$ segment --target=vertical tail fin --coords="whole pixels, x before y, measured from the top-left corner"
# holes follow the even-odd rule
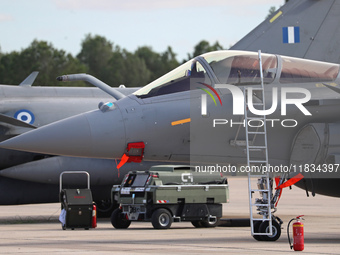
[[[236,50],[241,50],[258,51],[259,49],[263,52],[292,56],[336,63],[340,63],[340,5],[340,1],[332,0],[291,0],[282,7],[270,17],[263,22],[233,46],[229,49]]]
[[[31,86],[35,80],[39,72],[37,71],[32,72],[25,80],[24,80],[18,85],[20,86]]]

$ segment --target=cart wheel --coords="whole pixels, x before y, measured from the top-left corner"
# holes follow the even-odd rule
[[[131,221],[126,219],[119,208],[116,208],[111,215],[111,224],[112,224],[114,228],[119,229],[125,229],[129,227],[131,223]]]
[[[151,220],[152,222],[153,227],[156,229],[167,229],[171,227],[172,221],[172,217],[170,213],[167,209],[160,208],[153,212]]]
[[[220,218],[216,218],[216,221],[214,222],[206,220],[201,221],[202,226],[206,228],[212,228],[218,226],[220,222]]]
[[[278,240],[281,234],[281,227],[279,223],[275,220],[273,218],[272,223],[272,231],[273,235],[262,235],[262,240],[265,241],[274,241]],[[259,231],[261,233],[269,233],[270,231],[269,226],[269,222],[267,221],[265,221],[260,224]]]
[[[263,222],[259,221],[253,221],[254,227],[254,231],[255,233],[259,233],[259,230],[260,224]],[[263,241],[262,237],[264,236],[261,235],[253,235],[253,238],[258,241]]]
[[[203,228],[202,223],[202,221],[197,220],[195,221],[191,221],[192,225],[196,228]]]

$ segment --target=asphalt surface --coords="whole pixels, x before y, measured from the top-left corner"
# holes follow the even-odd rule
[[[275,242],[257,242],[250,236],[250,228],[240,224],[234,224],[234,227],[224,227],[196,229],[189,222],[173,223],[171,229],[165,230],[154,230],[149,222],[133,222],[127,230],[115,230],[108,219],[99,219],[97,228],[88,230],[81,229],[71,230],[62,230],[58,218],[60,211],[60,204],[55,204],[0,206],[0,254],[125,254],[261,254],[285,254],[295,252],[290,250],[286,233],[288,221],[298,215],[304,215],[305,235],[305,254],[340,254],[340,199],[317,195],[307,198],[305,192],[297,188],[284,190],[276,214],[284,221],[281,238]],[[224,218],[237,223],[239,219],[249,218],[249,211],[247,189],[247,179],[234,177],[229,179],[230,189],[230,203],[224,205]]]

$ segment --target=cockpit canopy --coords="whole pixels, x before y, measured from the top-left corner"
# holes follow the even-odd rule
[[[217,52],[208,53],[202,56],[207,62],[211,68],[214,73],[220,84],[245,85],[256,85],[261,83],[259,61],[257,53],[248,52],[245,54],[241,54],[237,51],[229,52],[228,56],[225,54],[221,54]],[[277,68],[277,59],[275,55],[262,54],[262,66],[264,78],[264,83],[271,83],[274,79],[276,74]]]
[[[145,98],[163,95],[185,91],[198,88],[199,84],[207,84],[213,86],[216,84],[230,84],[238,86],[258,85],[261,84],[260,70],[258,54],[254,52],[236,51],[218,51],[207,53],[189,61],[144,87],[134,93],[138,98]],[[327,82],[334,81],[338,75],[340,65],[328,63],[269,54],[262,54],[262,62],[263,78],[264,84],[269,84],[276,80],[281,83]]]

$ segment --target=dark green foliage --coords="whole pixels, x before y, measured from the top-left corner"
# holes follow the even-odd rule
[[[8,54],[2,54],[0,61],[0,74],[1,84],[18,84],[29,75],[32,71],[39,71],[39,74],[34,85],[55,86],[68,85],[56,81],[56,77],[65,73],[81,73],[86,72],[86,67],[79,61],[70,54],[66,54],[65,51],[54,49],[52,45],[47,43],[48,42],[34,40],[28,48],[22,50],[20,53],[15,51]],[[76,82],[73,86],[84,86],[84,82]]]
[[[39,71],[39,74],[34,84],[36,86],[92,86],[84,82],[63,83],[56,81],[56,77],[64,74],[87,73],[92,75],[113,87],[123,84],[128,87],[135,87],[144,86],[180,65],[170,45],[165,52],[160,53],[154,52],[151,47],[146,46],[140,47],[133,53],[123,49],[101,36],[88,34],[82,42],[82,47],[80,53],[75,57],[62,50],[55,49],[52,44],[47,42],[34,40],[27,48],[23,49],[19,52],[14,51],[10,53],[0,53],[0,84],[18,84],[26,78],[32,71]],[[201,41],[195,47],[192,56],[188,55],[190,59],[205,52],[222,49],[222,46],[217,42],[211,47],[207,41]]]

